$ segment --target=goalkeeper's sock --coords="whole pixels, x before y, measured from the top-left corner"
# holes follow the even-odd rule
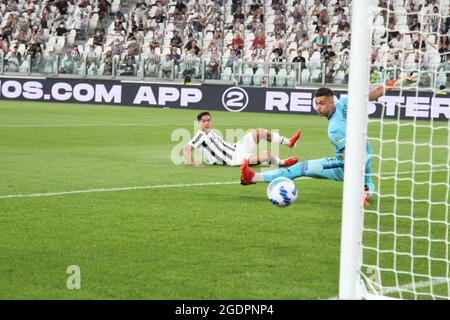
[[[337,181],[343,181],[343,173],[342,166],[343,162],[336,159],[328,158],[322,158],[324,159],[310,160],[297,163],[287,168],[282,168],[261,173],[254,173],[251,182],[264,182],[269,183],[279,177],[285,177],[292,180],[301,177],[305,176],[318,179],[325,179]]]
[[[264,182],[269,183],[275,179],[279,177],[284,177],[288,178],[292,180],[299,177],[306,175],[305,167],[306,161],[301,163],[297,163],[287,168],[280,169],[268,171],[261,173],[256,173],[252,180],[255,182]]]
[[[260,182],[264,182],[269,183],[273,180],[279,177],[289,177],[289,170],[287,169],[276,169],[278,170],[265,171],[267,172],[259,173],[255,173],[251,181],[253,183]]]
[[[255,173],[254,177],[252,178],[252,182],[265,182],[264,177],[262,173]]]
[[[369,182],[365,184],[365,190],[367,190],[368,194],[368,195],[369,200],[373,195],[375,191],[375,184],[371,182]]]

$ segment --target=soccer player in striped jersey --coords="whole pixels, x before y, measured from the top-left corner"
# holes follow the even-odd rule
[[[297,130],[291,138],[284,137],[276,133],[263,129],[253,129],[235,144],[227,142],[212,130],[212,122],[211,113],[204,111],[197,116],[197,120],[199,124],[199,130],[183,149],[183,153],[189,164],[197,167],[202,165],[195,162],[192,153],[192,149],[202,149],[204,155],[208,164],[215,165],[220,165],[239,166],[243,160],[248,160],[249,165],[253,164],[268,163],[283,167],[288,167],[298,162],[298,158],[290,158],[282,160],[267,151],[262,152],[258,154],[253,154],[254,150],[259,142],[264,139],[268,141],[285,145],[290,148],[295,147],[297,141],[301,135],[301,130]]]
[[[334,100],[334,94],[332,90],[328,88],[319,88],[314,95],[318,115],[328,118],[328,137],[334,148],[335,156],[333,157],[304,161],[296,164],[288,168],[269,171],[262,173],[255,173],[249,166],[245,159],[241,165],[241,184],[246,185],[252,184],[258,182],[264,182],[269,183],[273,180],[279,177],[285,177],[293,179],[305,176],[320,179],[326,179],[338,181],[343,181],[344,175],[345,142],[346,134],[346,122],[348,99],[342,98],[336,102]],[[375,101],[386,92],[396,87],[405,85],[416,81],[416,77],[412,76],[387,82],[384,86],[379,86],[369,92],[369,101]],[[371,157],[372,150],[370,145],[367,141],[366,147],[365,168],[365,185],[364,204],[368,206],[370,197],[375,190],[375,186],[371,178]]]

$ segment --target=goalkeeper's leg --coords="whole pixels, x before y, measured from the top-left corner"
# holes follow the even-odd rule
[[[251,170],[248,164],[248,162],[244,161],[241,166],[241,183],[245,185],[258,182],[264,182],[268,183],[279,177],[285,177],[291,179],[293,179],[305,176],[318,179],[326,179],[338,181],[343,181],[343,161],[335,158],[322,158],[324,159],[311,160],[300,162],[288,168],[269,171],[261,173],[256,173]]]
[[[266,163],[280,167],[289,167],[293,165],[298,162],[297,158],[292,157],[285,159],[280,159],[274,155],[269,151],[265,151],[258,154],[253,154],[248,157],[249,165],[253,165],[254,164],[258,165],[262,163]]]

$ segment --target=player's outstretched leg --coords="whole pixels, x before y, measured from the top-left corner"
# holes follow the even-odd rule
[[[295,132],[293,136],[289,138],[279,135],[278,133],[269,131],[265,129],[259,128],[256,129],[252,131],[252,136],[256,144],[257,143],[258,143],[262,140],[267,140],[267,141],[286,145],[290,148],[296,147],[295,146],[298,140],[301,136],[301,131],[300,129]]]
[[[287,168],[279,169],[260,173],[256,173],[251,169],[247,160],[241,164],[241,184],[246,185],[258,182],[264,182],[269,183],[273,180],[279,177],[285,177],[290,179],[294,179],[299,177],[306,176],[318,179],[326,179],[338,181],[343,181],[343,161],[335,158],[323,158],[323,159],[303,161]]]
[[[296,178],[301,176],[301,167],[299,163],[296,164],[287,168],[280,169],[269,171],[262,173],[256,173],[251,169],[249,165],[248,160],[244,160],[241,166],[241,184],[246,185],[252,184],[258,182],[264,182],[268,183],[276,178],[281,177],[286,177],[292,179]]]
[[[298,162],[298,159],[293,157],[288,158],[283,160],[275,156],[269,151],[265,151],[255,155],[251,155],[248,159],[250,165],[256,164],[267,163],[281,167],[288,167],[293,165]]]

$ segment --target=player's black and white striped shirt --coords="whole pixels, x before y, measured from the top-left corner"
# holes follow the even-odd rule
[[[209,164],[225,165],[230,164],[235,152],[236,148],[234,144],[229,143],[225,141],[211,129],[209,132],[199,130],[193,138],[188,144],[196,149],[201,148],[205,157]]]

